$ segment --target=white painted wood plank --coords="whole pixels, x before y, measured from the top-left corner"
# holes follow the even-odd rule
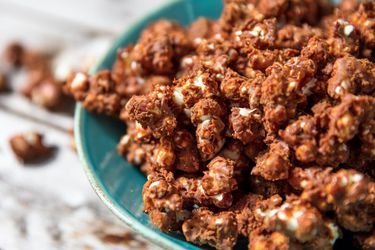
[[[70,139],[67,133],[43,124],[48,121],[67,130],[73,125],[73,118],[67,115],[48,112],[31,104],[16,93],[0,96],[0,104],[19,113],[25,112],[43,123],[36,122],[5,112],[0,107],[0,195],[2,199],[0,203],[0,248],[10,250],[26,249],[51,250],[91,249],[95,250],[108,249],[112,250],[127,249],[158,249],[151,245],[139,245],[135,242],[127,246],[111,245],[100,240],[97,233],[121,232],[129,230],[103,206],[92,190],[84,174],[76,154],[69,147]],[[64,49],[58,60],[61,75],[72,65],[76,67],[78,62],[85,62],[86,66],[98,59],[108,47],[113,38],[117,36],[136,19],[168,0],[87,0],[83,1],[71,0],[60,1],[56,0],[0,0],[0,49],[9,41],[17,39],[26,42],[27,46],[35,48]],[[47,143],[57,146],[58,150],[55,158],[47,164],[32,168],[25,168],[16,160],[8,144],[8,140],[11,135],[30,130],[36,130],[45,133]],[[22,77],[13,82],[15,90],[23,83]],[[97,38],[105,40],[99,45],[94,45]],[[94,59],[87,57],[86,48],[90,55],[95,54]]]
[[[35,11],[41,14],[45,13],[47,15],[62,20],[68,20],[72,23],[76,23],[97,29],[105,30],[120,33],[132,21],[163,3],[167,2],[167,0],[154,0],[150,1],[142,0],[127,0],[123,1],[107,0],[80,1],[70,0],[63,1],[36,0],[28,1],[20,0],[1,0],[0,3],[9,6],[18,6],[23,9],[31,11]]]

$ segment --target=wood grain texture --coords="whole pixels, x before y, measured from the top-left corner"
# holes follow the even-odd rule
[[[93,192],[83,172],[76,154],[70,147],[71,138],[67,132],[73,125],[73,118],[70,114],[51,113],[31,104],[14,91],[12,94],[0,94],[0,249],[8,250],[29,249],[33,250],[78,249],[157,249],[135,236],[130,236],[126,227],[106,209]],[[0,0],[0,48],[4,47],[9,41],[20,40],[32,48],[61,51],[56,65],[61,76],[69,66],[77,66],[77,62],[86,62],[86,67],[94,63],[106,50],[113,39],[135,20],[167,0],[89,0],[85,1],[67,0],[63,1],[51,0]],[[54,158],[47,163],[31,167],[24,167],[15,158],[8,145],[8,139],[12,134],[34,130],[44,133],[48,144],[57,146],[58,150]],[[26,78],[20,74],[12,75],[12,89],[16,91]],[[4,67],[0,61],[0,69]]]

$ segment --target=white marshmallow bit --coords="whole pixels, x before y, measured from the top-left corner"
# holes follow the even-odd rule
[[[293,81],[289,83],[288,86],[288,90],[291,91],[296,87],[297,83],[294,81]]]
[[[354,26],[352,25],[346,25],[344,28],[344,33],[346,36],[350,36],[350,35],[354,30]]]
[[[204,115],[200,117],[200,120],[203,122],[207,120],[209,120],[213,117],[209,115]]]
[[[287,215],[283,212],[281,211],[280,213],[280,210],[277,214],[278,219],[282,220],[283,221],[287,221],[288,219]]]
[[[298,226],[298,220],[295,218],[293,217],[287,221],[287,229],[294,232],[295,231],[297,230]]]
[[[27,143],[32,144],[36,144],[37,140],[37,135],[35,133],[31,132],[28,132],[24,134],[24,137],[27,142]]]
[[[287,221],[287,226],[288,230],[292,231],[296,231],[298,228],[299,223],[298,222],[299,217],[301,217],[304,213],[301,211],[297,211],[293,213],[291,218],[288,220]]]
[[[128,144],[130,140],[130,136],[128,135],[126,135],[122,137],[120,141],[120,144],[123,145],[127,145]]]
[[[145,79],[141,77],[136,77],[136,80],[139,85],[143,85],[145,83]]]
[[[346,90],[348,90],[349,86],[349,85],[348,81],[342,81],[341,84],[342,88]]]
[[[204,191],[203,187],[199,181],[198,184],[198,190],[202,193],[200,194],[205,194],[205,189]]]
[[[338,94],[340,94],[342,91],[342,87],[341,86],[337,86],[335,89],[335,93]]]
[[[218,201],[222,201],[224,197],[223,198],[223,194],[217,194],[219,195],[215,195],[214,198]]]
[[[130,67],[131,65],[131,68],[132,70],[136,70],[138,66],[137,62],[136,61],[132,61]]]
[[[85,74],[81,73],[77,73],[72,82],[71,87],[74,91],[74,89],[79,89],[84,87],[84,84],[87,80],[87,76]]]
[[[241,92],[244,93],[247,91],[247,87],[245,86],[244,85],[241,89]]]
[[[193,84],[198,87],[201,88],[202,91],[205,90],[206,86],[205,87],[203,76],[202,75],[198,76],[194,81]]]
[[[336,224],[332,223],[328,223],[328,225],[327,226],[330,232],[330,234],[332,237],[330,243],[333,245],[335,242],[340,236],[340,231]]]
[[[142,162],[141,157],[144,153],[142,149],[136,149],[135,154],[134,160],[137,165],[141,164]]]
[[[190,57],[186,57],[182,59],[181,64],[184,68],[185,67],[189,65],[192,65],[193,63],[193,59]]]
[[[242,35],[242,31],[240,30],[238,31],[236,31],[235,34],[237,36],[241,36]]]
[[[346,186],[348,183],[348,179],[346,177],[342,177],[341,180],[341,184],[342,186]]]
[[[263,211],[259,208],[258,208],[254,211],[258,214],[263,217],[267,217],[268,218],[272,217],[279,212],[278,211],[277,209],[274,209]]]
[[[223,38],[221,34],[219,33],[218,33],[214,35],[214,38],[218,40],[223,40]]]
[[[221,218],[219,218],[215,220],[215,224],[219,225],[223,223],[223,219]]]
[[[262,39],[266,38],[265,37],[265,32],[261,27],[257,26],[252,30],[248,33],[255,37],[260,37]]]
[[[363,179],[363,175],[361,174],[356,174],[354,175],[349,177],[349,181],[353,183],[357,183],[361,181]]]
[[[246,117],[251,115],[256,109],[255,109],[239,108],[239,114],[242,116]]]
[[[198,45],[198,44],[202,43],[203,39],[199,37],[194,39],[194,43]]]
[[[217,76],[216,77],[220,79],[223,79],[224,77],[224,75],[219,73],[215,75]]]
[[[152,183],[151,183],[149,187],[149,189],[150,189],[159,185],[160,183],[160,181],[156,181]]]
[[[301,187],[304,188],[307,186],[308,182],[307,180],[302,180],[300,184]]]
[[[184,104],[184,97],[182,93],[180,88],[176,88],[173,92],[173,100],[176,104],[180,106]]]
[[[340,19],[338,19],[337,22],[341,25],[345,25],[349,24],[346,20]]]

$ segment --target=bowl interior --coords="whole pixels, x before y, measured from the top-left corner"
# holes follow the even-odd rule
[[[201,249],[194,245],[186,242],[181,234],[175,233],[167,234],[163,233],[153,226],[150,222],[147,215],[143,213],[142,198],[141,194],[143,185],[146,180],[145,176],[136,168],[131,165],[116,153],[116,146],[120,138],[125,132],[125,126],[120,122],[112,119],[87,112],[79,105],[77,105],[75,117],[75,125],[76,139],[78,151],[86,173],[94,189],[102,200],[115,214],[135,231],[164,249]],[[163,18],[177,21],[183,25],[187,25],[199,17],[202,16],[214,19],[218,18],[222,10],[222,0],[171,0],[169,3],[140,20],[134,24],[119,38],[103,60],[91,73],[94,73],[102,69],[110,69],[114,62],[117,49],[131,43],[135,43],[143,29],[151,22]],[[339,0],[331,0],[336,4],[340,2]]]
[[[200,249],[195,246],[186,242],[181,234],[165,234],[161,232],[150,223],[147,215],[143,213],[142,198],[141,194],[143,185],[146,180],[145,176],[136,168],[131,165],[118,155],[116,150],[116,146],[120,138],[125,132],[125,127],[121,122],[105,117],[86,112],[79,104],[76,109],[75,120],[75,128],[77,145],[78,151],[88,177],[93,187],[100,197],[109,208],[127,224],[145,237],[164,248],[169,249]],[[112,48],[97,68],[93,69],[91,73],[94,73],[102,69],[110,69],[116,57],[116,53],[117,49],[131,43],[135,43],[142,29],[153,21],[163,18],[177,21],[183,25],[187,25],[200,16],[216,19],[220,15],[222,8],[222,0],[174,0],[137,22],[119,38]]]

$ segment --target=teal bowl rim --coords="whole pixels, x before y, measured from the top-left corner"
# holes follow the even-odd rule
[[[141,223],[125,208],[121,208],[106,190],[100,181],[97,175],[90,165],[90,163],[84,151],[85,151],[82,142],[83,141],[81,129],[82,113],[85,109],[79,104],[77,104],[75,109],[74,122],[75,140],[79,158],[83,165],[84,171],[91,185],[95,192],[107,207],[122,221],[134,231],[146,239],[164,249],[183,250],[185,248],[176,243],[165,238],[150,228]],[[163,4],[154,10],[139,18],[130,25],[114,43],[106,55],[117,50],[122,43],[123,38],[127,33],[131,32],[142,23],[145,17],[155,15],[161,10],[170,6],[182,0],[171,0],[164,4]],[[89,71],[93,73],[97,72],[106,59],[105,55],[97,65]],[[198,250],[199,248],[192,245],[188,247],[193,250]]]
[[[82,113],[85,109],[79,104],[77,104],[75,109],[74,122],[75,140],[78,153],[80,160],[83,165],[84,171],[92,187],[97,195],[110,210],[132,230],[151,242],[164,249],[179,250],[187,249],[178,244],[165,238],[152,229],[142,224],[125,208],[120,208],[120,205],[114,200],[101,183],[96,173],[92,169],[85,153],[85,150],[82,143],[82,130],[81,123],[83,118]],[[144,15],[131,23],[129,26],[115,42],[106,54],[107,55],[112,53],[118,49],[122,44],[123,37],[125,37],[127,33],[131,32],[141,25],[144,19],[149,16],[155,15],[163,9],[173,5],[182,0],[169,0],[169,1]],[[105,55],[96,66],[90,70],[91,74],[97,72],[106,59]],[[193,245],[189,245],[189,249],[194,250],[198,250],[202,248]],[[337,4],[340,0],[333,0],[331,1]]]

